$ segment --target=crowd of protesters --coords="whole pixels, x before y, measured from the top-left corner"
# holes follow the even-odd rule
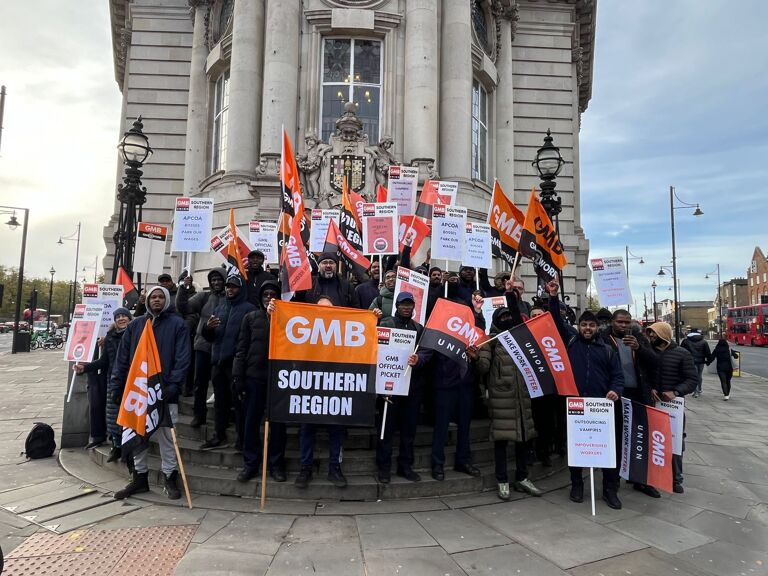
[[[90,383],[91,449],[108,440],[112,443],[109,461],[121,459],[120,426],[115,423],[135,345],[146,322],[153,324],[162,365],[165,398],[175,421],[180,395],[193,397],[194,413],[191,425],[197,429],[206,423],[208,394],[213,388],[214,425],[200,449],[217,450],[228,446],[228,432],[234,423],[234,449],[243,455],[243,467],[236,479],[246,483],[257,475],[263,458],[260,431],[266,409],[269,363],[270,318],[281,292],[276,272],[265,269],[263,253],[254,250],[247,257],[247,278],[218,267],[207,273],[208,287],[198,291],[189,275],[177,286],[168,274],[159,276],[158,285],[141,296],[133,314],[123,307],[114,311],[114,325],[103,340],[98,361],[74,367],[78,373],[102,374],[100,383]],[[473,418],[489,418],[499,499],[509,500],[511,489],[539,497],[542,493],[528,477],[529,464],[536,461],[550,467],[553,454],[566,455],[565,398],[554,395],[531,399],[521,374],[504,347],[495,342],[466,349],[471,368],[463,375],[452,361],[422,347],[407,360],[412,369],[408,396],[377,397],[376,479],[384,485],[391,481],[394,436],[400,435],[395,473],[409,481],[420,482],[421,476],[414,468],[414,439],[420,422],[433,426],[430,475],[437,481],[444,481],[449,423],[457,424],[454,470],[475,477],[482,475],[471,457],[470,426]],[[528,301],[523,281],[503,271],[490,280],[486,270],[463,266],[457,272],[424,263],[414,269],[429,276],[427,316],[441,297],[471,307],[477,327],[486,328],[481,310],[484,297],[505,296],[507,305],[495,310],[489,331],[492,336],[549,311],[565,343],[579,395],[617,400],[622,396],[647,405],[700,391],[702,364],[716,361],[726,400],[730,391],[730,349],[719,344],[712,353],[693,336],[682,347],[675,344],[670,325],[658,321],[643,331],[627,310],[583,312],[577,320],[559,298],[559,283],[549,282],[540,296]],[[295,295],[297,300],[318,305],[373,309],[381,326],[411,330],[419,340],[424,327],[414,319],[414,295],[403,291],[395,297],[396,257],[374,260],[366,278],[348,279],[340,274],[337,254],[320,254],[311,289]],[[276,482],[286,482],[286,424],[271,423],[267,462],[269,476]],[[345,428],[328,425],[328,480],[339,489],[348,484],[342,469]],[[313,478],[316,426],[303,424],[299,431],[301,466],[294,481],[297,488],[306,488]],[[164,488],[169,498],[179,498],[176,455],[165,430],[159,436]],[[128,461],[133,479],[115,498],[148,491],[146,450]],[[609,507],[620,509],[618,468],[603,470],[602,496]],[[584,501],[583,470],[571,468],[571,501]],[[674,492],[683,493],[682,456],[674,456]],[[635,483],[633,488],[657,499],[660,495],[654,487]],[[510,484],[508,458],[510,443],[514,449],[514,481]],[[621,411],[616,409],[617,452],[621,445]],[[389,403],[386,423],[382,424],[383,403]],[[407,251],[398,264],[411,267]]]

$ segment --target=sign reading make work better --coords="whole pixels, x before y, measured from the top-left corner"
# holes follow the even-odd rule
[[[372,311],[277,301],[270,323],[269,419],[277,422],[353,426],[372,426],[374,422],[378,341],[375,316]]]

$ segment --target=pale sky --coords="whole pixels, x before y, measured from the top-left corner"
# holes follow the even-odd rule
[[[598,1],[596,52],[592,100],[582,117],[581,152],[582,224],[591,243],[591,257],[624,255],[626,245],[647,264],[631,263],[631,285],[638,305],[654,279],[658,281],[657,298],[671,297],[669,278],[657,279],[658,266],[671,264],[668,189],[673,184],[682,200],[700,204],[705,216],[693,218],[687,210],[676,210],[678,258],[683,300],[713,298],[717,281],[703,278],[720,263],[722,280],[744,275],[754,248],[765,237],[765,194],[768,117],[763,109],[768,98],[768,36],[764,34],[768,3],[761,0],[719,1],[680,0]],[[101,232],[112,212],[115,193],[121,96],[114,78],[107,0],[33,0],[25,3],[0,1],[0,82],[8,89],[0,160],[0,204],[31,208],[26,273],[45,278],[53,265],[60,280],[73,278],[75,243],[55,244],[59,236],[73,233],[82,221],[81,270],[105,253]],[[0,216],[0,264],[18,266],[21,230],[11,232],[4,224],[9,216]]]

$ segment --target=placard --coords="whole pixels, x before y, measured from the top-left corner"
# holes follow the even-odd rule
[[[123,305],[123,286],[118,284],[103,284],[87,283],[83,285],[82,299],[83,297],[83,304],[102,304],[103,310],[98,333],[99,338],[105,337],[114,321],[113,315],[115,310]]]
[[[389,200],[397,204],[397,212],[399,216],[407,215],[411,215],[415,213],[417,193],[418,175],[419,171],[418,167],[394,165],[390,165],[388,182]]]
[[[376,394],[388,396],[393,395],[407,396],[409,392],[411,368],[408,364],[408,359],[414,352],[416,341],[416,335],[415,331],[378,326],[377,330],[378,340],[378,351],[376,381]]]
[[[669,414],[672,437],[672,450],[674,455],[682,455],[683,451],[683,440],[684,412],[685,402],[683,397],[677,397],[671,401],[660,400],[654,407]]]
[[[451,205],[455,204],[458,191],[458,182],[446,181],[438,181],[437,192],[439,200],[442,204]]]
[[[99,325],[103,312],[103,304],[76,304],[74,311],[67,341],[64,352],[64,360],[72,362],[88,362],[92,360],[98,336]]]
[[[196,198],[178,197],[175,202],[174,221],[172,245],[172,251],[181,252],[209,252],[210,248],[209,240],[212,232],[212,221],[214,205],[214,200],[209,198]]]
[[[616,468],[616,457],[614,407],[614,401],[603,398],[567,397],[567,437],[568,465],[575,467],[610,468]]]
[[[433,206],[432,221],[431,259],[437,259],[448,260],[460,262],[463,257],[467,212],[465,207],[436,204]]]
[[[399,250],[398,231],[398,205],[393,202],[388,203],[365,203],[362,208],[363,216],[362,220],[363,232],[363,253],[367,255],[387,255],[398,254]]]
[[[486,328],[484,333],[489,334],[492,327],[492,319],[494,311],[500,308],[507,306],[507,301],[505,296],[496,296],[492,297],[484,297],[481,312],[485,320]]]
[[[265,263],[279,263],[279,255],[277,235],[277,224],[272,222],[249,221],[249,239],[254,250],[259,250],[264,253]]]
[[[463,248],[462,265],[488,269],[492,268],[492,255],[491,226],[487,224],[474,222],[466,222],[465,233],[465,240],[463,244]]]
[[[134,272],[159,275],[163,273],[164,269],[165,244],[167,236],[168,227],[144,222],[138,222],[137,235],[134,254]]]
[[[309,252],[319,253],[323,252],[329,225],[332,220],[339,224],[340,216],[340,210],[336,209],[311,209],[311,221],[309,247]]]
[[[210,249],[216,254],[225,262],[227,262],[227,247],[231,237],[230,228],[227,226],[221,230],[218,234],[211,238],[210,244]],[[246,237],[239,227],[237,227],[237,234],[240,254],[246,256],[250,253],[252,249]]]
[[[633,302],[627,279],[623,257],[619,256],[617,257],[595,258],[590,260],[593,276],[597,290],[600,303],[602,307],[629,305]]]
[[[415,303],[413,318],[422,325],[425,324],[429,282],[429,277],[401,266],[397,268],[397,274],[395,288],[392,302],[396,302],[398,295],[402,292],[409,292],[414,295]]]

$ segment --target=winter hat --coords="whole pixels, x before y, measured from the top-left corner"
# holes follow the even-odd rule
[[[113,313],[113,320],[116,320],[118,316],[122,315],[127,316],[129,319],[133,317],[132,316],[130,312],[127,308],[123,307],[118,307],[120,308],[115,309]]]
[[[396,304],[400,304],[402,302],[407,300],[415,303],[415,299],[412,293],[408,292],[402,292],[397,296],[396,303]]]
[[[429,269],[429,272],[430,276],[433,271],[437,271],[442,273],[442,269],[436,266],[434,266]]]
[[[577,323],[586,322],[593,322],[598,323],[599,312],[596,317],[595,313],[590,310],[585,310],[580,316]]]
[[[318,264],[319,263],[325,260],[332,260],[336,263],[338,263],[338,256],[336,253],[330,252],[323,252],[317,260]]]
[[[158,276],[158,282],[167,281],[173,281],[171,275],[167,273],[163,273]]]
[[[661,339],[669,343],[673,340],[672,332],[672,328],[668,323],[664,322],[656,322],[647,328],[652,331]]]
[[[612,315],[610,311],[606,308],[602,308],[597,312],[596,316],[596,320],[599,321],[605,321],[610,322],[612,319]]]
[[[243,283],[242,284],[242,279],[238,274],[234,274],[227,277],[225,285],[230,285],[240,287],[242,287]]]
[[[248,257],[252,257],[252,256],[264,258],[265,257],[263,252],[260,250],[252,250],[252,251],[248,253]]]

